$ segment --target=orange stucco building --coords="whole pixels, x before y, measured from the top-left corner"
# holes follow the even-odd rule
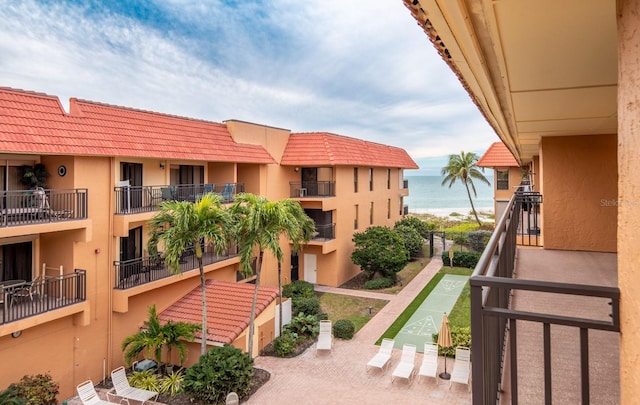
[[[611,374],[609,397],[614,402],[634,404],[640,394],[640,350],[635,338],[640,330],[640,258],[636,252],[639,245],[640,175],[637,169],[640,152],[638,86],[640,79],[640,37],[636,35],[640,5],[638,0],[572,1],[540,1],[404,0],[405,5],[443,59],[457,76],[482,114],[520,166],[533,175],[531,181],[544,199],[540,207],[544,250],[557,252],[559,258],[565,250],[572,254],[602,252],[617,255],[617,270],[598,286],[584,287],[595,291],[601,285],[617,287],[620,293],[619,330],[608,342],[616,351],[619,343],[619,371]],[[557,269],[558,273],[579,275],[583,269],[571,265]],[[541,263],[545,254],[529,251],[533,264]],[[481,382],[473,388],[484,388]],[[612,310],[612,320],[618,313]]]
[[[48,371],[61,385],[61,398],[73,396],[77,384],[89,378],[99,382],[124,360],[120,348],[123,338],[138,331],[147,316],[148,305],[155,304],[161,316],[173,316],[178,301],[199,289],[199,274],[192,252],[185,252],[181,263],[182,275],[170,275],[163,262],[147,251],[147,223],[163,200],[196,200],[201,193],[213,191],[229,201],[239,192],[251,192],[272,199],[295,198],[315,222],[318,234],[297,254],[292,254],[288,241],[284,240],[283,282],[300,279],[336,287],[360,272],[350,259],[353,233],[372,225],[393,225],[404,213],[403,198],[409,194],[402,170],[418,167],[403,149],[327,133],[292,134],[289,130],[237,121],[218,123],[72,99],[68,114],[54,96],[2,87],[0,91],[0,139],[2,198],[0,205],[0,281],[3,285],[0,307],[0,359],[13,367],[0,368],[0,389],[24,376]],[[239,258],[233,249],[218,255],[205,246],[204,265],[209,287],[230,298],[244,295],[242,284],[252,281],[239,275]],[[277,267],[273,257],[266,255],[262,278],[264,288],[254,344],[254,353],[273,339],[275,304],[272,287],[277,285]],[[246,330],[220,332],[215,323],[210,328],[209,344],[228,342],[246,350],[248,344]],[[21,183],[25,168],[42,163],[49,173],[40,189]],[[196,361],[199,354],[196,343],[187,364]]]

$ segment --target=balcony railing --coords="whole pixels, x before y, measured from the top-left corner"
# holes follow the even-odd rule
[[[115,272],[115,289],[126,289],[149,283],[158,280],[174,275],[167,266],[162,255],[155,257],[147,256],[130,260],[114,262]],[[203,265],[208,265],[225,260],[237,255],[236,248],[229,248],[225,254],[220,255],[215,253],[208,245],[203,250]],[[180,272],[183,273],[189,271],[198,269],[198,262],[194,250],[189,249],[181,256],[180,263]]]
[[[316,229],[316,233],[312,239],[315,240],[320,240],[335,239],[335,223],[329,224],[315,224]]]
[[[87,189],[40,189],[34,190],[0,191],[0,227],[18,226],[83,219],[88,217],[88,198]]]
[[[189,184],[173,185],[151,186],[133,186],[115,187],[115,210],[116,214],[131,214],[156,211],[162,201],[190,201],[194,202],[201,197],[204,193],[211,192],[218,194],[222,197],[224,202],[231,202],[236,194],[244,192],[244,183],[227,183],[225,184]]]
[[[316,197],[331,197],[335,196],[335,182],[331,181],[318,181],[316,182],[290,182],[290,198]]]
[[[2,303],[0,307],[2,311],[1,323],[4,324],[51,311],[81,302],[86,301],[86,271],[77,269],[73,273],[50,277],[45,277],[43,281],[28,282],[4,287],[1,291],[2,297]]]
[[[503,376],[510,376],[509,380],[512,404],[518,404],[518,361],[516,348],[518,344],[516,329],[520,321],[542,323],[544,360],[544,391],[545,403],[551,404],[551,371],[552,355],[558,355],[551,352],[551,324],[575,328],[579,332],[580,356],[580,387],[583,404],[589,404],[589,330],[620,331],[619,309],[619,288],[517,279],[513,279],[520,214],[526,201],[526,194],[519,190],[511,199],[506,211],[500,220],[470,279],[471,293],[472,365],[472,400],[474,405],[497,404],[502,391]],[[511,305],[512,293],[519,290],[587,297],[596,301],[594,305],[602,305],[602,298],[609,302],[610,320],[587,319],[562,315],[558,313],[537,313],[513,309]]]

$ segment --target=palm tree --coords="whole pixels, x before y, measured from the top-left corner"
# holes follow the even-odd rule
[[[444,186],[447,182],[450,189],[456,180],[460,180],[465,185],[468,196],[475,218],[479,225],[481,224],[473,203],[469,187],[473,190],[474,197],[477,195],[473,179],[478,180],[488,185],[492,185],[481,172],[476,165],[478,158],[476,154],[471,152],[467,153],[461,151],[460,155],[450,155],[448,163],[441,171],[441,175],[446,175],[441,184]]]
[[[249,343],[248,354],[252,358],[255,314],[262,265],[265,251],[269,250],[280,264],[283,257],[283,252],[280,245],[280,239],[284,234],[293,245],[293,251],[299,250],[301,244],[308,241],[315,230],[314,222],[306,215],[298,202],[290,199],[271,201],[263,197],[247,193],[237,195],[230,209],[235,225],[235,236],[239,244],[239,249],[241,270],[246,276],[252,273],[251,263],[255,249],[259,249],[259,253],[256,268],[255,288],[252,303],[249,330]]]
[[[157,363],[160,364],[162,359],[162,348],[167,347],[167,363],[171,358],[171,352],[173,347],[177,348],[179,352],[179,362],[182,366],[187,349],[182,340],[193,341],[195,337],[195,332],[202,328],[198,325],[191,324],[184,322],[174,322],[170,320],[162,325],[156,311],[155,305],[148,306],[149,319],[144,322],[144,326],[141,331],[124,339],[121,346],[125,356],[126,363],[129,364],[141,353],[146,352],[153,355]]]
[[[207,326],[206,287],[204,269],[202,260],[203,252],[201,243],[206,243],[212,245],[217,254],[226,251],[229,241],[229,236],[228,232],[230,221],[228,212],[222,208],[222,200],[220,196],[208,193],[194,203],[186,201],[165,201],[160,204],[158,213],[149,221],[150,231],[150,238],[148,244],[148,252],[157,252],[158,241],[163,241],[165,248],[165,261],[170,271],[174,274],[181,274],[180,259],[186,248],[193,248],[199,266],[202,300],[201,355],[206,354]]]

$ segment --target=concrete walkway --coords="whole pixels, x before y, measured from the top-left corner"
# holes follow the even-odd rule
[[[256,367],[262,368],[272,373],[269,382],[259,389],[246,403],[251,404],[335,404],[347,403],[384,404],[410,402],[437,404],[453,404],[466,405],[471,403],[470,394],[467,387],[455,384],[450,389],[448,382],[427,378],[420,380],[416,377],[411,385],[402,380],[391,383],[391,375],[400,358],[401,350],[395,349],[390,365],[385,372],[375,371],[366,371],[366,364],[378,351],[377,340],[413,300],[433,276],[442,266],[442,260],[436,256],[415,278],[396,295],[392,295],[318,286],[317,291],[363,296],[388,300],[389,301],[349,342],[337,338],[331,353],[316,353],[314,345],[298,357],[286,359],[271,357],[258,357],[255,361]],[[416,372],[419,367],[423,357],[419,353],[416,357]],[[441,358],[439,371],[443,371],[445,361]],[[453,360],[447,360],[447,369],[453,367]]]

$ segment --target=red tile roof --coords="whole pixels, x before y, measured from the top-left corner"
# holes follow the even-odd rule
[[[249,326],[251,305],[255,286],[251,284],[236,283],[211,280],[207,280],[206,287],[208,335],[206,340],[224,343],[231,343]],[[159,314],[160,319],[163,323],[169,320],[187,322],[200,325],[202,322],[201,287],[198,286],[171,306]],[[277,298],[278,293],[276,288],[261,286],[258,293],[256,317],[272,302]],[[197,337],[201,338],[201,333],[197,332]]]
[[[224,124],[104,104],[72,98],[70,102],[70,114],[65,113],[57,97],[44,94],[8,88],[0,88],[0,152],[76,155],[163,158],[229,162],[277,163],[262,146],[235,143]]]
[[[494,142],[481,158],[477,161],[477,166],[484,167],[518,167],[519,165],[516,160],[506,146],[501,142]]]
[[[404,149],[399,148],[329,133],[319,132],[321,133],[292,133],[289,139],[281,160],[280,164],[297,166],[308,165],[319,165],[338,166],[342,165],[359,166],[393,167],[411,169],[418,169],[417,165]]]

